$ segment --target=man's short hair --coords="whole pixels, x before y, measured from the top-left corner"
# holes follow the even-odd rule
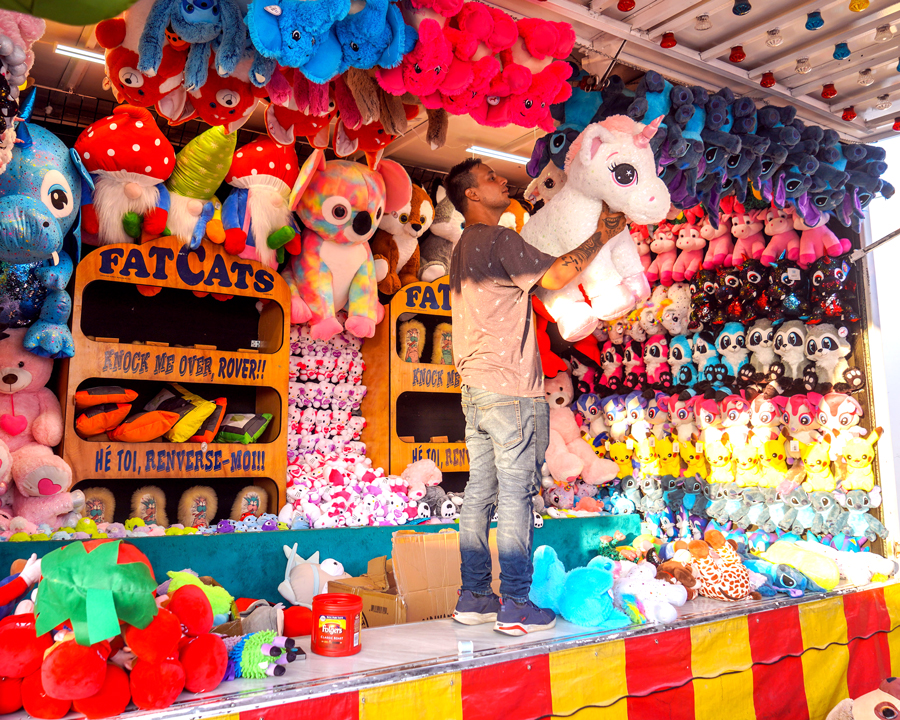
[[[472,170],[483,162],[477,158],[469,158],[454,166],[448,174],[445,183],[445,188],[450,201],[459,212],[465,214],[467,207],[468,199],[464,193],[468,189],[477,186],[477,181]]]

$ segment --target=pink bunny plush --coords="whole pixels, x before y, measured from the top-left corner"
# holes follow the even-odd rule
[[[732,233],[736,240],[733,255],[733,266],[737,267],[747,259],[759,259],[765,250],[766,240],[762,232],[764,225],[763,212],[753,210],[736,213],[732,219]]]
[[[676,242],[676,247],[681,250],[673,267],[673,278],[676,282],[691,281],[699,270],[703,261],[703,251],[706,246],[706,242],[695,225],[686,223],[678,226],[678,238]]]
[[[787,260],[798,261],[800,248],[800,237],[794,229],[791,215],[786,210],[772,207],[766,211],[764,231],[771,238],[759,260],[765,264],[772,265],[785,253]]]
[[[833,257],[840,255],[850,250],[851,244],[847,238],[840,239],[826,226],[830,215],[822,212],[819,222],[813,226],[806,224],[801,214],[797,212],[791,205],[784,209],[793,217],[793,228],[801,233],[800,240],[798,263],[803,270],[826,253]]]
[[[708,217],[703,219],[700,229],[700,236],[707,240],[709,246],[703,262],[703,269],[713,269],[724,266],[730,268],[733,264],[734,245],[732,237],[730,215],[720,215],[718,229],[713,227]]]
[[[650,249],[657,255],[645,271],[645,275],[649,284],[660,282],[665,285],[671,285],[673,281],[673,270],[677,254],[675,235],[671,224],[667,222],[661,222],[653,234]]]

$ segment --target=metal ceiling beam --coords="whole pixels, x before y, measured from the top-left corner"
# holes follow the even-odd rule
[[[663,22],[656,22],[650,29],[650,39],[661,36],[665,32],[676,32],[693,23],[697,16],[703,14],[712,15],[733,5],[733,0],[708,0],[698,4],[667,19]]]
[[[848,96],[840,96],[829,104],[833,112],[838,112],[847,106],[862,102],[868,99],[874,99],[881,95],[890,93],[900,88],[900,78],[894,77],[888,78],[864,88],[857,92]]]
[[[766,71],[771,71],[795,62],[798,57],[810,56],[814,53],[842,41],[848,41],[862,34],[873,31],[879,26],[900,20],[900,3],[893,3],[891,6],[875,13],[867,13],[862,17],[845,24],[836,27],[834,31],[825,34],[815,33],[816,39],[798,46],[792,46],[751,69],[748,73],[752,79],[760,76]]]
[[[618,0],[591,0],[590,6],[592,11],[597,13],[601,13],[607,9],[615,4]]]
[[[900,32],[896,39],[887,43],[873,44],[853,54],[846,60],[832,60],[813,69],[811,73],[805,75],[795,74],[796,77],[803,79],[803,84],[791,86],[791,93],[795,96],[803,95],[823,84],[823,80],[833,82],[849,75],[858,69],[874,68],[887,63],[895,63],[898,58],[898,48],[900,48]]]
[[[714,46],[701,52],[701,59],[707,60],[716,58],[726,53],[732,46],[750,42],[759,37],[765,36],[768,30],[778,27],[783,27],[800,18],[804,18],[810,12],[816,10],[824,10],[835,5],[844,4],[847,0],[835,0],[825,3],[820,0],[811,0],[793,8],[789,9],[774,17],[761,22],[733,35]]]
[[[623,21],[635,27],[648,28],[664,19],[670,19],[685,11],[686,1],[660,0],[651,0],[653,1],[633,11],[624,17]],[[707,0],[688,0],[688,4],[698,5]]]

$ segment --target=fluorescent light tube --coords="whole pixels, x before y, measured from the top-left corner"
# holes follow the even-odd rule
[[[77,59],[101,64],[105,64],[105,58],[103,54],[96,53],[83,49],[57,44],[54,51],[59,54]]]
[[[518,164],[528,164],[529,158],[522,156],[482,147],[478,146],[471,146],[466,150],[468,152]]]

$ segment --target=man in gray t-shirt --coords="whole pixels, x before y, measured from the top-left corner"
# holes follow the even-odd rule
[[[566,256],[553,258],[528,245],[518,233],[497,225],[509,202],[507,181],[479,160],[470,159],[452,168],[446,180],[447,195],[466,220],[466,227],[452,254],[450,272],[454,357],[462,382],[461,402],[466,419],[466,440],[469,457],[470,474],[460,519],[461,594],[453,618],[467,625],[495,621],[494,629],[514,636],[554,627],[556,617],[551,610],[539,608],[528,600],[532,574],[533,498],[539,490],[541,469],[549,440],[549,408],[545,399],[530,296],[537,287],[558,290],[576,277],[608,240],[624,229],[625,219],[621,214],[605,213],[603,229]],[[497,543],[501,568],[501,601],[491,591],[491,558],[487,537],[494,508],[498,511]]]

